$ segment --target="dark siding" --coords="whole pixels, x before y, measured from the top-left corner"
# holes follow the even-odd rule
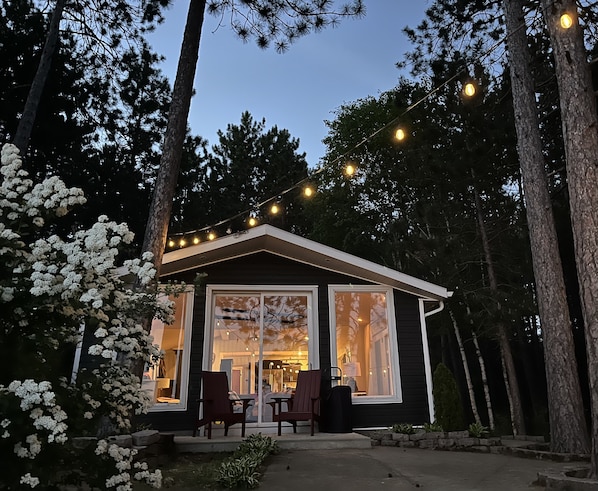
[[[198,273],[206,273],[205,284],[274,285],[316,285],[318,289],[320,367],[326,375],[330,366],[330,342],[328,308],[328,284],[369,284],[361,280],[314,267],[264,252],[251,255],[185,272],[169,279],[192,283]],[[424,373],[422,345],[417,298],[400,292],[395,292],[395,306],[397,317],[400,363],[403,388],[403,404],[353,406],[353,427],[388,426],[396,422],[422,423],[427,420],[428,410]],[[196,291],[192,340],[188,408],[187,412],[152,413],[144,417],[145,422],[152,424],[154,428],[162,430],[190,430],[198,408],[196,402],[200,392],[200,375],[202,364],[206,299],[204,290]],[[330,383],[324,379],[323,389]]]

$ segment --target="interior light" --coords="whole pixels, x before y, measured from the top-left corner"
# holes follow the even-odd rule
[[[568,29],[572,27],[573,25],[573,17],[568,13],[566,12],[561,15],[560,20],[560,24],[563,29]]]
[[[404,129],[402,128],[398,128],[395,133],[395,139],[398,141],[403,141],[406,137],[406,133]]]
[[[476,85],[472,82],[468,82],[464,84],[463,89],[462,91],[464,95],[468,97],[472,97],[476,94],[477,90]]]

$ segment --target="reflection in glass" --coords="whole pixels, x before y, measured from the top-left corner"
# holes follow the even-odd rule
[[[393,395],[393,385],[391,365],[389,330],[386,301],[386,292],[375,292],[335,291],[335,300],[337,362],[342,371],[344,385],[349,385],[354,396],[386,396]]]
[[[274,395],[292,392],[295,387],[298,370],[308,370],[308,300],[307,295],[247,294],[215,294],[212,318],[214,328],[211,371],[227,371],[232,397],[254,397],[254,402],[247,412],[249,422],[272,422],[272,408],[268,404]]]

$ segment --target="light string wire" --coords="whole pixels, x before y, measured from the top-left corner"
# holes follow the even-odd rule
[[[243,216],[249,216],[269,203],[275,202],[290,192],[309,182],[328,167],[333,167],[342,161],[346,161],[348,157],[379,134],[394,126],[405,116],[414,109],[461,76],[468,72],[468,64],[475,63],[480,64],[496,50],[507,41],[508,37],[521,29],[526,29],[528,26],[524,20],[513,33],[506,34],[492,45],[476,59],[469,62],[463,60],[463,66],[457,70],[455,74],[434,88],[404,109],[401,113],[337,157],[329,162],[319,166],[307,176],[286,189],[258,203],[250,208],[207,226],[183,232],[168,233],[169,240],[191,236],[212,231]],[[546,9],[555,4],[556,0],[546,7],[539,9],[536,15],[531,18],[530,26],[534,24],[539,15],[541,17]],[[170,246],[167,241],[167,247],[174,248],[177,244]]]

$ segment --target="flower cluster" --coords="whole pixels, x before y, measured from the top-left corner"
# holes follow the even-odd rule
[[[151,486],[157,488],[161,488],[162,478],[161,470],[149,471],[147,463],[143,462],[134,462],[134,458],[137,453],[136,449],[127,448],[114,444],[110,444],[105,440],[99,440],[94,453],[99,456],[106,456],[112,459],[115,463],[115,467],[119,472],[107,478],[105,482],[106,489],[114,488],[118,491],[132,491],[131,471],[135,471],[133,477],[135,480],[144,481]]]
[[[82,459],[84,454],[71,446],[72,437],[97,434],[102,423],[108,421],[105,426],[118,433],[130,429],[130,416],[147,410],[148,400],[133,369],[141,363],[155,359],[158,351],[144,327],[146,320],[155,317],[167,320],[172,314],[172,305],[158,302],[154,284],[155,271],[149,255],[119,264],[120,248],[132,243],[133,235],[126,225],[113,222],[103,215],[90,229],[74,231],[67,238],[48,232],[44,228],[86,200],[81,189],[67,187],[60,178],[53,176],[36,185],[23,169],[18,149],[12,145],[3,145],[1,156],[0,218],[0,355],[8,368],[0,377],[0,452],[9,468],[2,476],[10,488],[56,486],[58,478],[71,483],[73,478],[96,483],[102,472],[101,487],[131,490],[131,479],[141,479],[159,488],[161,477],[159,471],[150,472],[145,464],[134,460],[136,452],[106,448],[106,456],[94,453],[85,457],[111,461],[109,468],[81,463],[73,468],[86,469],[84,476],[72,471],[56,474],[57,465]],[[95,337],[87,353],[97,358],[94,369],[78,375],[76,385],[65,378],[65,360],[72,356],[84,330]]]

